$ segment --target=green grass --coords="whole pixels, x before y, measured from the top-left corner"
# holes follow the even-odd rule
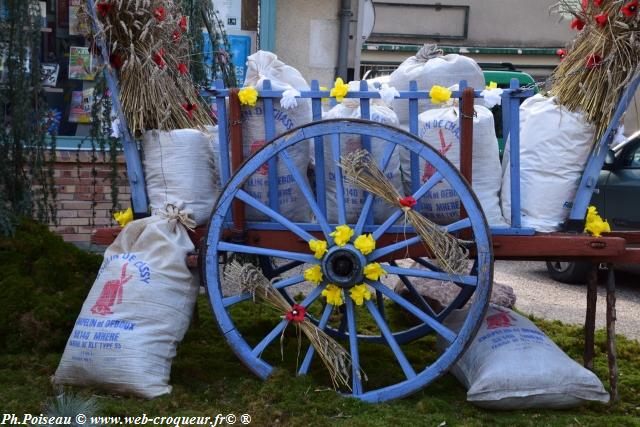
[[[200,324],[192,326],[178,349],[171,376],[172,394],[152,400],[115,396],[88,389],[67,389],[88,396],[98,394],[99,415],[141,415],[158,416],[236,414],[249,413],[253,419],[252,425],[320,426],[331,425],[367,426],[408,425],[438,426],[445,421],[446,425],[479,426],[640,426],[640,344],[619,336],[618,346],[621,402],[612,407],[596,404],[565,411],[544,411],[538,410],[503,412],[482,410],[466,402],[465,391],[452,376],[446,375],[423,390],[408,398],[380,404],[368,404],[342,397],[329,389],[324,369],[316,362],[308,377],[293,376],[296,364],[297,346],[293,328],[288,328],[284,343],[284,362],[280,356],[278,340],[263,355],[280,368],[264,383],[247,370],[229,348],[217,328],[205,299],[201,297],[198,302]],[[66,260],[65,268],[77,269],[83,273],[68,272],[64,279],[75,284],[72,291],[65,285],[60,289],[50,281],[46,292],[34,283],[34,264],[45,263],[55,278],[57,267],[44,252],[37,256],[30,246],[42,248],[43,240],[32,236],[42,231],[33,229],[22,237],[31,244],[21,246],[21,254],[10,256],[12,248],[7,241],[0,241],[0,260],[11,268],[12,274],[0,276],[0,286],[4,295],[19,299],[4,299],[0,310],[9,310],[13,319],[21,319],[19,309],[29,312],[35,321],[52,329],[36,329],[27,338],[21,333],[27,330],[19,321],[3,326],[16,343],[0,350],[0,406],[4,413],[41,413],[45,403],[55,395],[50,379],[58,364],[64,344],[58,337],[67,335],[71,329],[67,318],[76,319],[82,300],[61,298],[68,292],[77,293],[80,287],[86,295],[86,276],[93,267],[84,269],[76,257],[84,259],[89,267],[96,261],[67,247],[69,256],[54,258],[56,263]],[[396,362],[386,346],[368,345],[361,348],[370,387],[385,379],[399,375]],[[582,328],[535,319],[536,323],[566,352],[577,361],[581,359],[583,349]],[[267,309],[259,310],[248,304],[238,306],[239,327],[250,341],[258,341],[273,325],[273,314]],[[416,364],[435,357],[433,338],[427,337],[404,347],[409,359]],[[607,367],[604,332],[597,331],[595,369],[607,387]],[[39,299],[56,295],[68,304],[63,309],[56,305],[50,310],[35,311],[29,306]],[[20,294],[14,286],[22,280],[33,285]],[[407,320],[397,316],[393,323],[401,324]]]

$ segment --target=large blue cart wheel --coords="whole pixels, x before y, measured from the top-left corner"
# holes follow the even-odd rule
[[[289,261],[291,268],[283,268],[271,286],[284,292],[305,282],[297,263],[303,263],[301,268],[320,265],[325,279],[298,301],[311,314],[314,308],[318,326],[339,339],[350,352],[352,364],[351,389],[343,393],[372,403],[402,397],[421,389],[446,372],[462,353],[475,334],[488,304],[493,274],[493,258],[489,230],[478,200],[454,166],[417,137],[396,128],[363,120],[339,119],[311,123],[287,132],[266,145],[245,162],[226,185],[217,201],[208,228],[203,267],[203,275],[214,315],[225,338],[235,353],[248,368],[263,379],[269,376],[280,357],[280,351],[269,352],[288,325],[282,314],[272,316],[271,325],[261,338],[252,337],[259,328],[247,327],[247,312],[235,308],[243,304],[254,304],[250,294],[240,292],[230,295],[223,293],[223,260],[230,253],[244,253]],[[368,194],[356,224],[350,224],[356,234],[371,233],[376,241],[395,231],[394,240],[364,256],[350,244],[338,248],[329,235],[337,225],[329,222],[318,197],[307,181],[306,172],[297,169],[290,155],[298,144],[306,144],[312,139],[325,142],[335,158],[340,158],[340,138],[342,134],[359,135],[367,139],[384,140],[385,150],[378,164],[384,172],[394,151],[403,148],[430,164],[436,172],[425,182],[413,185],[413,197],[418,201],[439,183],[445,180],[457,194],[468,217],[443,226],[448,233],[463,232],[470,249],[468,272],[450,276],[428,258],[415,258],[416,264],[410,267],[401,266],[390,256],[420,243],[420,239],[401,222],[403,213],[399,208],[381,224],[372,223],[370,212],[374,198]],[[286,165],[314,215],[314,224],[293,223],[287,219],[287,212],[278,212],[242,190],[245,182],[262,167],[275,159]],[[231,242],[227,231],[231,226],[231,209],[234,201],[242,201],[265,214],[273,221],[247,224],[249,235],[254,231],[254,240],[242,243]],[[415,277],[449,281],[458,285],[459,293],[452,303],[442,311],[436,312],[411,283]],[[368,349],[377,342],[382,342],[393,357],[397,374],[366,381],[361,373],[371,366],[370,376],[381,369],[376,361],[367,359]],[[413,298],[407,300],[381,282],[363,278],[363,267],[370,262],[384,262],[383,268],[405,286]],[[423,336],[432,332],[444,345],[444,350],[430,360],[415,360],[411,346],[425,346]],[[344,304],[339,308],[325,303],[321,295],[328,284],[327,279],[343,288]],[[341,224],[346,223],[342,173],[338,165],[332,165],[336,180],[337,215]],[[444,320],[451,311],[463,305],[471,300],[463,326],[457,332],[445,326]],[[376,297],[357,307],[349,296],[349,288],[364,282],[375,292]],[[323,239],[329,242],[329,252],[319,261],[305,246],[310,239]],[[411,314],[417,321],[411,325],[398,325],[391,322],[390,307]],[[316,352],[310,346],[296,368],[299,375],[308,373]],[[289,249],[284,249],[282,241],[267,241],[259,236],[273,236],[273,230],[287,232]],[[344,271],[345,261],[350,267]]]

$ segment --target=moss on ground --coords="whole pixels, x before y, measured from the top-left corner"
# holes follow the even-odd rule
[[[12,239],[0,238],[0,345],[4,352],[15,353],[34,352],[61,352],[79,312],[80,307],[92,284],[102,259],[98,256],[87,253],[70,244],[64,242],[62,238],[48,231],[47,227],[30,221],[24,221]]]
[[[217,328],[205,297],[198,300],[200,325],[192,326],[180,346],[172,370],[173,393],[150,401],[136,398],[112,396],[98,391],[99,415],[197,415],[214,416],[219,413],[251,414],[254,425],[318,426],[333,425],[368,426],[406,425],[445,426],[640,426],[640,343],[618,337],[621,402],[613,407],[595,404],[567,411],[546,411],[536,410],[505,412],[488,411],[477,408],[465,401],[465,391],[452,376],[446,375],[425,389],[405,399],[374,405],[342,397],[329,389],[323,369],[316,364],[308,377],[295,377],[296,343],[292,329],[288,331],[284,344],[285,360],[281,361],[279,345],[272,345],[264,356],[281,366],[266,382],[259,381],[246,369],[229,348]],[[0,355],[0,400],[3,412],[38,413],[55,392],[50,384],[66,340],[99,266],[99,258],[85,253],[49,234],[44,227],[26,223],[13,241],[0,241],[0,266],[10,274],[1,276],[0,339],[4,345]],[[582,358],[582,328],[538,319],[533,320],[566,352],[577,361]],[[362,351],[369,363],[365,369],[372,383],[390,375],[398,375],[395,360],[384,346],[363,346]],[[239,306],[237,314],[242,317],[240,328],[245,329],[249,339],[258,340],[274,324],[266,320],[273,317],[267,310],[256,311],[252,306]],[[428,337],[404,348],[410,360],[427,360],[434,357],[433,338]],[[595,370],[607,387],[607,368],[604,332],[597,331]],[[28,312],[39,326],[35,329],[25,318]],[[81,394],[91,395],[94,390],[79,390]]]

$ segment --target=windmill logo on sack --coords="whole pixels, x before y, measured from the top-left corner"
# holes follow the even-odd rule
[[[503,328],[514,326],[514,323],[517,319],[510,315],[508,312],[496,309],[497,313],[486,317],[487,330]]]
[[[112,307],[116,304],[122,304],[123,287],[132,277],[132,275],[126,276],[126,270],[129,263],[125,263],[122,267],[121,276],[119,279],[110,280],[105,283],[102,289],[101,293],[96,302],[90,310],[93,314],[105,316],[113,314]]]
[[[447,145],[445,139],[442,129],[438,129],[439,135],[440,143],[441,147],[438,151],[444,158],[447,153],[452,147],[453,143]],[[430,162],[425,162],[425,169],[422,177],[422,181],[425,182],[434,175],[436,171],[434,166],[429,163]]]

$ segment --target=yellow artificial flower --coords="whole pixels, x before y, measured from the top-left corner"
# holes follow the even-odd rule
[[[323,281],[323,274],[320,265],[316,265],[304,271],[304,279],[313,283],[318,284]]]
[[[364,274],[367,279],[374,280],[379,280],[380,277],[387,274],[385,270],[383,269],[379,263],[375,262],[366,265],[364,269]]]
[[[320,86],[319,89],[321,91],[327,91],[329,90],[328,87],[324,86]],[[330,99],[328,98],[321,98],[321,102],[324,103],[329,103]]]
[[[371,292],[367,288],[366,284],[362,284],[353,287],[350,291],[350,295],[351,299],[355,302],[355,304],[359,306],[363,304],[365,300],[371,300]]]
[[[314,253],[314,257],[317,259],[321,259],[323,256],[327,251],[327,242],[323,240],[315,240],[313,239],[308,242],[309,247]]]
[[[611,230],[609,225],[607,221],[602,219],[598,214],[595,206],[589,206],[586,219],[584,231],[589,233],[596,237],[600,237],[602,232],[610,232]]]
[[[430,89],[429,95],[433,104],[439,104],[447,102],[451,98],[452,92],[447,88],[440,86],[435,85]]]
[[[121,227],[123,227],[130,222],[133,221],[133,212],[131,207],[129,207],[129,208],[123,211],[116,212],[113,214],[113,218],[118,222]]]
[[[374,251],[376,246],[376,241],[373,239],[372,234],[364,234],[357,237],[354,242],[354,246],[364,255],[367,255]]]
[[[485,87],[485,89],[489,90],[493,89],[497,89],[498,87],[496,82],[492,81],[491,81],[488,86]]]
[[[341,225],[337,226],[334,232],[330,233],[330,235],[333,239],[336,245],[341,247],[347,244],[350,240],[354,234],[354,231],[347,225]]]
[[[322,295],[326,297],[327,303],[336,306],[341,306],[343,303],[342,294],[342,290],[337,285],[330,284],[322,291]]]
[[[348,85],[343,82],[342,78],[338,77],[335,81],[334,86],[331,90],[330,92],[330,96],[335,97],[338,102],[342,102],[342,101],[347,94],[348,92]]]
[[[258,91],[252,86],[248,86],[239,90],[238,95],[241,105],[247,105],[253,107],[255,106],[258,98]]]

